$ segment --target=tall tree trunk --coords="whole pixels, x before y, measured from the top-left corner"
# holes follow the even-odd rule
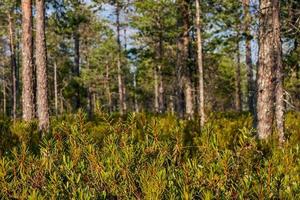
[[[64,102],[62,89],[60,89],[60,114],[63,114],[64,112]]]
[[[282,52],[281,35],[280,14],[280,1],[278,0],[273,0],[273,19],[274,43],[275,49],[274,53],[276,69],[276,83],[275,94],[276,98],[275,109],[275,114],[276,120],[277,130],[279,134],[279,138],[280,142],[284,142],[285,138],[284,134],[285,130],[285,121],[284,114],[285,110],[284,99],[284,89],[283,82],[284,76],[282,60]]]
[[[165,111],[164,100],[164,88],[162,74],[161,70],[161,66],[159,66],[160,70],[159,71],[159,112],[162,113]]]
[[[161,68],[162,68],[163,50],[163,46],[162,35],[160,35],[159,42],[158,42],[157,61],[157,65],[155,68],[154,76],[155,90],[155,112],[158,113],[163,113],[165,108],[164,107],[164,89]]]
[[[158,56],[159,64],[158,68],[159,84],[159,112],[162,113],[163,113],[165,109],[164,102],[164,90],[163,79],[162,72],[163,54],[163,38],[162,31],[164,30],[161,30],[160,33],[158,49]]]
[[[110,88],[110,83],[109,70],[109,66],[107,63],[106,68],[106,79],[105,84],[106,82],[106,86],[105,89],[106,87],[107,100],[108,104],[109,112],[112,112],[112,100]]]
[[[237,112],[241,112],[242,110],[242,99],[241,82],[241,69],[240,56],[239,39],[240,35],[238,32],[237,41],[237,46],[236,50],[237,54],[236,74],[235,81],[235,108]]]
[[[48,131],[49,127],[49,114],[48,95],[47,78],[48,80],[47,73],[47,58],[46,47],[45,24],[45,0],[36,0],[36,9],[37,13],[36,18],[36,56],[37,88],[37,106],[39,125],[39,129],[42,131]]]
[[[21,57],[20,59],[21,55],[20,46],[21,36],[20,31],[17,30],[19,29],[15,29],[16,33],[16,64],[16,93],[17,109],[17,116],[18,114],[18,109],[20,106],[20,100],[21,102],[20,93],[21,95],[20,88],[20,71],[21,61],[20,63]]]
[[[137,96],[137,83],[136,76],[136,72],[134,72],[133,78],[134,92],[135,90],[134,95],[134,109],[137,114],[139,112],[139,108]]]
[[[90,119],[92,119],[94,114],[94,103],[93,99],[94,93],[93,89],[90,87],[88,89],[88,114]]]
[[[184,116],[184,100],[183,83],[182,78],[183,70],[181,53],[182,47],[182,42],[178,36],[177,41],[176,60],[176,77],[178,90],[177,88],[173,89],[175,90],[176,102],[177,112],[181,118]]]
[[[274,44],[273,25],[273,13],[272,0],[260,0],[260,11],[261,15],[260,19],[259,36],[259,61],[257,83],[258,90],[257,103],[257,134],[260,139],[266,139],[271,135],[272,131],[274,115],[274,84],[275,86],[274,77],[275,68],[274,70],[275,63],[274,60],[274,49],[273,42]]]
[[[74,40],[74,48],[75,54],[74,61],[73,74],[75,77],[79,77],[80,75],[80,33],[79,35],[78,30],[75,30],[73,34]],[[73,102],[75,110],[79,109],[81,105],[80,98],[80,92],[78,83],[76,83],[76,93],[74,97],[73,98]]]
[[[198,91],[199,99],[199,110],[200,122],[200,126],[203,127],[205,122],[204,97],[204,80],[203,65],[202,46],[201,27],[201,13],[200,0],[196,0],[196,19],[197,39],[197,59],[198,71],[199,87]]]
[[[6,116],[7,114],[7,101],[6,96],[7,96],[6,92],[7,84],[5,77],[5,68],[4,65],[2,69],[3,83],[2,87],[3,99],[3,116]]]
[[[246,38],[245,44],[246,50],[246,56],[247,76],[247,83],[248,103],[248,108],[251,114],[254,115],[255,115],[255,83],[253,73],[252,55],[251,48],[251,35],[250,31],[251,17],[249,9],[250,5],[250,0],[243,0],[244,18],[244,34]]]
[[[183,21],[183,27],[182,44],[183,42],[182,57],[183,71],[184,71],[182,80],[183,80],[184,91],[185,99],[185,111],[186,117],[191,118],[192,118],[194,113],[193,102],[193,97],[191,76],[189,66],[189,52],[190,38],[189,34],[190,24],[189,19],[190,21],[189,8],[189,0],[184,0],[182,3],[182,9],[181,9]]]
[[[54,62],[54,90],[55,106],[55,114],[58,115],[58,89],[57,74],[57,64],[58,63]]]
[[[154,103],[155,112],[158,113],[159,113],[159,82],[158,78],[159,80],[158,75],[159,73],[158,68],[159,67],[155,66],[154,73],[154,90],[155,94],[154,92],[155,96]]]
[[[34,109],[33,90],[33,60],[32,37],[32,4],[31,0],[22,0],[22,63],[23,67],[22,72],[22,83],[23,81],[22,96],[23,118],[25,121],[29,121],[33,119],[35,115]]]
[[[12,110],[12,114],[14,122],[15,122],[17,113],[17,72],[16,54],[15,39],[15,35],[14,24],[12,15],[12,11],[7,13],[8,17],[8,22],[9,28],[8,26],[9,32],[10,47],[11,59],[11,63],[12,81],[12,105],[13,103]]]
[[[121,60],[121,56],[122,50],[120,36],[120,5],[118,0],[116,2],[116,18],[117,34],[118,52],[117,64],[118,76],[118,84],[119,102],[119,111],[122,116],[124,113],[125,100],[124,95],[124,89],[122,75]]]

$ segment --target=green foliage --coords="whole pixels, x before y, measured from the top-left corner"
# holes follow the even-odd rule
[[[87,117],[82,111],[75,115],[66,115],[52,120],[51,133],[41,141],[36,130],[36,123],[18,123],[14,124],[4,120],[0,121],[1,137],[7,142],[13,136],[16,141],[6,146],[6,153],[1,156],[0,163],[0,199],[155,199],[271,199],[291,199],[300,197],[299,154],[300,129],[299,122],[300,117],[299,113],[287,113],[287,123],[288,141],[279,148],[276,139],[262,143],[257,142],[251,129],[252,118],[247,114],[223,113],[216,113],[211,115],[206,126],[200,131],[197,119],[193,121],[180,120],[173,116],[152,116],[144,114],[130,114],[122,119],[103,113],[96,115],[94,121],[87,121]],[[38,142],[39,151],[31,147]]]

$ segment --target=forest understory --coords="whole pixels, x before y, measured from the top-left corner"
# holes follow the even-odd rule
[[[300,134],[299,113],[287,113],[286,129],[286,142],[279,146],[276,136],[266,142],[255,139],[251,116],[247,113],[240,114],[234,113],[216,113],[211,115],[204,127],[200,130],[198,118],[190,121],[179,119],[171,115],[156,116],[142,113],[133,113],[121,118],[103,113],[96,114],[92,120],[88,120],[87,116],[83,111],[77,114],[67,115],[51,119],[50,133],[42,138],[37,129],[37,123],[11,122],[7,119],[1,119],[0,123],[1,135],[0,186],[0,199],[7,199],[296,199],[300,198]]]

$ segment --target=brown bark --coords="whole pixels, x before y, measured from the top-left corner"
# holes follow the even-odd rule
[[[251,55],[252,57],[251,46],[251,35],[250,31],[251,17],[249,10],[250,2],[250,0],[243,0],[244,20],[244,34],[246,38],[245,44],[246,50],[246,56],[247,76],[247,83],[248,103],[248,108],[251,114],[254,115],[255,115],[255,83],[253,73],[253,67],[252,60]]]
[[[276,82],[275,72],[276,68],[277,61],[274,56],[277,51],[274,42],[273,13],[274,14],[273,10],[274,0],[261,0],[260,5],[260,11],[261,15],[260,20],[259,45],[259,62],[257,82],[258,91],[257,102],[257,130],[259,139],[264,139],[268,138],[271,134],[273,130],[274,110],[275,97],[274,94]]]
[[[39,124],[39,129],[42,131],[47,131],[49,128],[49,110],[48,101],[47,72],[47,58],[46,47],[45,24],[45,0],[36,0],[36,9],[37,13],[36,18],[36,63],[37,85],[37,108]]]
[[[183,0],[181,3],[181,8],[183,24],[182,46],[182,50],[181,54],[183,70],[182,79],[184,91],[185,99],[185,114],[187,118],[192,118],[194,113],[193,102],[192,84],[189,66],[189,52],[190,38],[189,34],[190,24],[189,20],[190,18],[189,1],[187,0]]]
[[[241,70],[240,55],[239,40],[240,34],[238,34],[237,39],[237,49],[236,47],[237,57],[236,73],[235,82],[235,108],[237,112],[241,112],[242,110],[242,99],[241,82]]]
[[[23,118],[25,121],[29,121],[33,119],[35,115],[34,111],[33,88],[33,67],[32,63],[33,58],[32,41],[32,4],[31,0],[22,0],[22,66],[22,80],[23,84],[22,93],[22,102],[23,114]]]
[[[197,59],[198,71],[199,87],[198,91],[199,99],[199,110],[200,122],[200,126],[203,127],[205,122],[204,97],[204,83],[203,64],[202,46],[201,27],[201,13],[200,0],[196,0],[196,19],[197,39]]]
[[[273,20],[274,42],[274,55],[276,71],[276,78],[275,97],[276,95],[275,110],[276,124],[277,130],[279,134],[279,138],[280,142],[284,142],[285,138],[284,134],[285,130],[285,121],[284,114],[285,110],[284,99],[284,89],[283,82],[284,76],[282,58],[282,49],[281,38],[280,11],[280,4],[279,0],[273,0]]]
[[[11,63],[12,81],[12,113],[13,119],[15,122],[17,115],[16,117],[17,113],[17,69],[16,56],[15,37],[15,30],[12,13],[10,12],[7,13],[8,17],[8,25],[9,33],[10,51]]]

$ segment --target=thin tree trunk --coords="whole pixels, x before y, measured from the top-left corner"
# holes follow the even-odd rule
[[[274,68],[275,64],[274,59],[274,45],[273,47],[274,39],[273,33],[272,6],[272,0],[260,0],[260,11],[261,15],[260,20],[259,43],[259,61],[257,83],[258,90],[257,103],[257,134],[260,139],[265,139],[269,137],[272,132],[274,113],[274,84],[275,86],[274,77]]]
[[[74,49],[75,53],[74,62],[73,74],[75,77],[79,77],[80,75],[80,36],[76,29],[73,34],[74,40]],[[73,98],[74,109],[76,110],[80,108],[81,104],[80,99],[80,93],[79,88],[74,88],[76,89],[76,93],[74,97]],[[77,87],[79,87],[79,85],[76,84]]]
[[[273,18],[274,44],[275,48],[274,55],[276,64],[276,85],[275,94],[276,98],[275,109],[275,114],[276,120],[277,130],[279,134],[279,138],[280,142],[284,142],[285,138],[284,134],[285,130],[285,121],[284,114],[285,110],[284,99],[284,89],[283,82],[284,76],[282,60],[282,49],[281,38],[280,11],[280,4],[279,0],[273,0]]]
[[[60,114],[63,114],[64,112],[64,107],[63,94],[62,89],[60,89]]]
[[[122,50],[120,36],[120,8],[119,1],[116,1],[116,16],[117,34],[118,52],[117,64],[118,76],[118,84],[119,102],[119,109],[120,115],[123,115],[124,113],[124,107],[125,103],[124,94],[124,89],[122,77],[121,60],[121,54]]]
[[[55,114],[58,115],[58,90],[57,75],[57,64],[58,63],[54,62],[54,90],[55,106]]]
[[[197,58],[199,82],[199,89],[198,93],[199,97],[199,110],[200,122],[200,126],[203,127],[205,122],[205,115],[204,104],[205,106],[204,99],[204,82],[203,65],[202,46],[201,27],[201,15],[200,0],[196,0],[196,19],[197,39]]]
[[[20,89],[20,64],[21,66],[20,57],[21,53],[20,48],[20,42],[21,38],[20,31],[19,32],[16,28],[16,38],[17,36],[16,41],[16,93],[17,109],[17,116],[18,114],[18,109],[20,106],[20,92],[21,94]]]
[[[136,72],[134,72],[134,78],[133,76],[134,81],[133,85],[134,83],[134,92],[135,90],[134,95],[134,108],[136,113],[140,112],[139,111],[138,101],[137,96],[137,83],[136,76]]]
[[[23,81],[22,96],[23,118],[26,121],[30,121],[34,118],[35,114],[34,110],[33,89],[33,63],[32,65],[33,60],[32,37],[32,4],[31,0],[22,0],[22,63],[23,67],[22,72],[22,83]]]
[[[7,84],[5,78],[5,68],[4,65],[2,69],[3,83],[2,87],[3,99],[3,115],[6,116],[7,114],[7,104],[6,95],[7,97],[6,90]]]
[[[251,17],[249,10],[250,2],[250,0],[243,0],[244,18],[244,24],[245,22],[244,30],[244,34],[246,38],[245,44],[246,50],[246,56],[247,76],[247,83],[248,103],[248,108],[250,112],[254,117],[255,113],[255,83],[253,73],[252,55],[251,48],[251,35],[250,31]]]
[[[155,112],[158,113],[163,113],[164,111],[164,89],[162,76],[161,67],[162,69],[161,63],[162,65],[163,51],[163,46],[162,35],[160,35],[159,42],[158,42],[157,61],[157,65],[155,68],[154,76],[155,90]]]
[[[125,114],[127,111],[126,95],[126,87],[124,79],[121,80],[123,80],[122,85],[123,99],[124,97],[123,102],[123,108]]]
[[[45,24],[45,0],[36,0],[36,8],[37,12],[36,19],[36,64],[37,70],[36,68],[37,74],[37,106],[39,125],[39,129],[42,131],[48,131],[49,127],[49,114],[48,95],[47,78],[48,80],[47,73],[47,58],[46,47]]]
[[[242,100],[241,83],[241,69],[240,56],[239,39],[239,34],[238,32],[237,41],[237,49],[236,47],[237,57],[236,73],[235,82],[235,108],[237,112],[241,112],[242,110]]]
[[[155,67],[154,72],[154,89],[155,95],[154,104],[155,112],[158,113],[159,113],[159,83],[158,72],[159,74],[158,69],[158,67]]]
[[[184,0],[182,3],[182,7],[183,27],[183,33],[182,40],[183,44],[182,55],[182,62],[184,70],[183,77],[184,92],[185,98],[185,111],[186,117],[191,118],[192,118],[194,113],[193,106],[193,102],[192,83],[190,75],[189,62],[189,49],[190,41],[189,30],[190,26],[189,19],[190,15],[189,14],[189,2],[188,0]]]
[[[169,111],[173,116],[175,111],[174,106],[174,100],[173,96],[170,96],[169,103]]]
[[[110,88],[110,84],[109,77],[110,79],[109,74],[109,66],[107,63],[106,68],[106,79],[105,84],[106,82],[106,87],[105,87],[106,89],[107,97],[109,112],[112,112],[112,100]]]
[[[192,87],[191,80],[189,78],[185,78],[187,79],[184,79],[185,90],[185,94],[186,110],[186,116],[189,120],[190,119],[193,117],[193,111],[194,113],[193,106],[193,98]]]
[[[163,54],[163,40],[162,31],[164,30],[161,30],[160,33],[159,43],[158,52],[159,53],[158,57],[159,61],[158,70],[159,88],[159,98],[158,96],[159,102],[159,112],[162,113],[163,113],[165,109],[164,104],[164,89],[162,73]]]
[[[12,105],[13,103],[12,113],[14,122],[15,122],[17,115],[16,117],[17,107],[17,68],[16,57],[15,38],[15,33],[13,19],[11,12],[8,12],[8,16],[9,28],[9,36],[10,44],[11,62],[12,81]]]
[[[183,72],[182,60],[181,55],[182,43],[178,37],[177,41],[176,60],[176,77],[178,90],[177,88],[173,89],[175,90],[176,102],[177,112],[181,118],[184,116],[184,100],[183,83],[182,79],[183,75],[182,76]]]
[[[160,70],[159,71],[159,112],[162,113],[165,111],[164,100],[164,88],[162,75],[161,70],[161,66],[159,66]]]
[[[88,90],[88,111],[89,117],[91,120],[94,114],[94,104],[93,100],[94,92],[93,92],[91,87],[89,87]]]

